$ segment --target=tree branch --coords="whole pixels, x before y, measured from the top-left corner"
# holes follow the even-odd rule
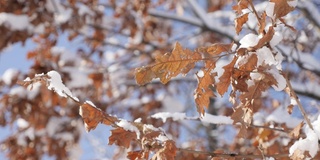
[[[206,155],[210,157],[228,158],[253,158],[261,158],[264,156],[262,155],[246,154],[229,153],[217,153],[201,151],[197,151],[188,149],[179,148],[177,149],[181,152],[185,152],[195,154],[202,155]],[[273,157],[275,158],[288,157],[288,154],[276,154],[274,155],[263,155],[266,157]]]
[[[307,116],[307,115],[299,99],[298,98],[298,97],[292,87],[290,81],[289,81],[287,76],[285,76],[286,82],[289,89],[290,97],[294,98],[295,102],[296,101],[300,111],[301,111],[302,114],[305,120],[309,127],[310,128],[313,130],[314,130],[312,125],[308,117]]]

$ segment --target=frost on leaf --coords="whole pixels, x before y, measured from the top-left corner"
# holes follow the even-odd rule
[[[109,145],[115,144],[119,146],[122,146],[126,148],[129,148],[131,141],[136,140],[137,136],[135,132],[127,131],[125,129],[121,128],[117,128],[112,130],[111,131],[111,136],[109,138]]]
[[[165,84],[166,83],[172,78],[178,75],[179,74],[185,74],[189,72],[192,68],[194,68],[196,62],[200,60],[201,60],[201,56],[198,52],[193,52],[187,49],[183,49],[179,43],[176,43],[172,53],[167,53],[164,55],[158,56],[157,55],[155,64],[137,69],[135,74],[137,83],[141,85],[145,84],[149,82],[154,78],[160,78],[160,81]]]
[[[157,152],[152,158],[152,160],[171,160],[175,159],[176,154],[177,150],[176,145],[175,147],[175,142],[171,140],[167,140],[166,142],[165,140],[164,147]]]
[[[227,91],[231,81],[232,71],[234,70],[234,66],[238,58],[236,56],[232,61],[232,62],[227,65],[222,68],[224,68],[224,72],[222,76],[218,79],[221,80],[216,84],[216,88],[218,92],[221,96]]]
[[[235,22],[235,26],[236,32],[238,35],[239,33],[242,29],[243,24],[244,24],[248,21],[248,17],[249,13],[245,13],[247,14],[241,15],[241,16],[236,18]]]
[[[289,13],[294,10],[294,7],[293,7],[288,4],[288,0],[271,0],[269,1],[275,3],[273,15],[275,16],[275,19],[277,19],[287,15]]]

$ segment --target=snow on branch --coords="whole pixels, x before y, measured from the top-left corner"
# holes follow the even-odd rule
[[[69,96],[79,101],[76,97],[73,97],[71,92],[62,82],[62,81],[61,77],[59,73],[55,71],[50,71],[46,74],[51,78],[49,79],[48,80],[49,84],[47,85],[49,86],[47,86],[49,90],[54,90],[58,94],[63,97],[67,98]]]
[[[222,116],[220,115],[218,116],[207,113],[206,112],[202,118],[194,117],[189,117],[184,113],[176,113],[164,112],[160,112],[151,116],[152,118],[159,119],[163,119],[161,120],[165,123],[168,118],[172,118],[174,120],[172,121],[189,120],[199,120],[204,123],[217,124],[233,124],[233,120],[230,117],[226,116]]]
[[[309,1],[299,1],[298,6],[298,8],[300,8],[306,11],[307,12],[306,17],[310,17],[308,18],[319,27],[320,27],[320,21],[319,16],[320,18],[320,13],[317,6],[315,6],[315,4],[313,2]]]

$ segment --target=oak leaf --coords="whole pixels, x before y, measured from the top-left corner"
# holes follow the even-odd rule
[[[86,130],[88,132],[93,129],[95,129],[98,124],[102,122],[103,122],[104,116],[101,110],[85,102],[85,103],[80,106],[79,114],[81,115],[84,121]]]
[[[233,45],[233,43],[227,44],[216,43],[208,47],[207,48],[207,53],[209,53],[211,55],[217,55],[223,52],[227,52],[227,51],[231,50],[231,49]]]
[[[248,17],[249,13],[247,13],[245,14],[240,16],[235,19],[235,25],[236,33],[239,34],[239,33],[242,29],[242,26],[248,21]]]
[[[177,147],[175,146],[175,142],[171,140],[168,140],[164,142],[164,147],[159,150],[152,158],[152,160],[171,160],[175,159],[176,154],[177,150]]]
[[[275,3],[274,10],[275,19],[277,19],[287,15],[289,13],[294,10],[294,7],[293,7],[288,4],[288,0],[271,0],[269,1]]]
[[[126,148],[129,148],[131,141],[136,140],[137,137],[135,132],[127,131],[122,128],[118,128],[111,130],[111,136],[109,138],[109,145],[115,144],[119,146],[122,146]]]
[[[211,62],[207,62],[202,70],[203,74],[203,76],[198,76],[197,74],[198,81],[198,85],[195,91],[195,101],[197,105],[197,110],[199,114],[203,115],[204,113],[204,108],[208,108],[210,102],[210,98],[215,96],[213,93],[212,89],[210,87],[211,85],[212,87],[215,82],[215,81],[214,77],[217,75],[216,72],[212,74],[212,71],[215,67],[215,63]]]
[[[246,92],[248,91],[248,87],[247,80],[251,79],[250,74],[256,67],[258,59],[256,54],[253,54],[249,56],[249,57],[238,63],[239,67],[239,69],[235,69],[233,72],[232,78],[233,80],[231,85],[242,92]]]
[[[308,157],[310,157],[308,153],[305,151],[301,151],[300,149],[296,149],[292,155],[289,157],[293,160],[303,160],[307,158]]]
[[[238,58],[239,57],[234,57],[234,59],[227,65],[223,67],[224,71],[223,75],[219,78],[220,81],[216,84],[216,88],[218,92],[221,96],[227,91],[229,86],[231,82],[232,71],[234,70],[234,66]]]
[[[255,49],[255,50],[260,48],[264,46],[265,44],[270,42],[273,37],[273,36],[275,32],[273,26],[270,26],[267,33],[261,38],[257,44],[258,45],[256,45],[252,48]]]
[[[137,160],[142,159],[147,157],[144,157],[144,152],[142,151],[131,151],[127,153],[127,158],[130,160]]]
[[[185,74],[189,72],[192,68],[194,68],[196,62],[201,60],[201,56],[198,52],[193,52],[187,49],[183,49],[179,43],[176,43],[172,53],[165,53],[167,54],[161,56],[157,56],[154,64],[150,66],[137,69],[135,74],[137,83],[141,85],[145,84],[149,82],[154,78],[160,78],[160,81],[165,84],[166,83],[172,78],[178,75],[179,74]]]
[[[241,14],[243,9],[244,9],[248,8],[249,2],[248,0],[239,0],[237,5],[233,6],[232,8],[237,14]]]
[[[300,137],[301,131],[302,126],[303,128],[304,123],[302,122],[298,124],[289,134],[289,136],[295,139],[298,139]]]
[[[260,19],[258,19],[259,23],[259,28],[258,32],[259,34],[263,34],[264,32],[264,30],[266,26],[266,17],[267,15],[265,11],[262,13],[262,14]]]

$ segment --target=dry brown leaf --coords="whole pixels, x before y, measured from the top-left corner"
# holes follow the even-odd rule
[[[304,152],[298,149],[296,149],[292,155],[289,157],[293,160],[303,160],[307,158],[308,156],[307,157],[306,152]]]
[[[218,74],[214,73],[211,73],[211,72],[215,67],[215,63],[213,62],[208,62],[204,65],[206,66],[202,69],[203,75],[204,76],[200,77],[197,74],[198,81],[198,85],[196,90],[195,91],[195,101],[197,105],[197,110],[199,114],[203,115],[204,113],[204,108],[208,108],[210,102],[210,98],[215,96],[211,88],[210,87],[211,85],[212,87],[215,82],[215,81],[214,77]]]
[[[273,26],[270,26],[267,33],[260,39],[257,45],[252,48],[255,49],[255,50],[260,48],[264,46],[265,44],[270,42],[273,37],[273,36],[275,32]]]
[[[244,122],[242,117],[243,117],[244,112],[242,108],[243,107],[240,107],[236,108],[230,118],[233,120],[233,124],[235,124],[239,122],[242,124],[244,123],[242,122]]]
[[[242,29],[242,26],[248,21],[248,17],[249,13],[247,13],[245,14],[240,16],[235,19],[235,25],[236,33],[239,34],[239,33]]]
[[[291,115],[293,110],[294,105],[290,104],[287,108],[287,112]]]
[[[247,131],[248,133],[248,129],[245,125],[241,125],[241,127],[237,135],[239,138],[246,138],[248,134]]]
[[[254,70],[255,69],[256,69],[258,59],[256,54],[252,54],[247,60],[244,64],[238,64],[240,65],[239,68],[241,71],[246,71],[250,72]]]
[[[122,146],[126,148],[129,148],[131,141],[136,140],[137,136],[135,132],[127,131],[122,128],[118,128],[111,130],[111,136],[109,138],[109,145],[115,144],[119,146]]]
[[[257,56],[256,54],[252,54],[250,57],[243,61],[238,63],[239,67],[239,69],[235,69],[233,72],[232,77],[232,86],[236,89],[242,92],[248,92],[248,87],[247,80],[251,79],[250,74],[256,67],[257,63]]]
[[[88,132],[93,129],[95,129],[98,124],[104,121],[104,116],[101,110],[87,103],[84,103],[84,104],[80,106],[79,114],[81,115],[83,119],[85,124],[86,130]]]
[[[201,56],[198,52],[193,52],[187,49],[183,49],[179,43],[176,43],[174,48],[171,54],[169,53],[164,54],[166,55],[158,56],[156,58],[156,63],[153,65],[146,67],[144,67],[137,69],[135,74],[136,76],[136,80],[139,85],[142,85],[149,82],[154,78],[160,78],[160,81],[165,84],[166,83],[172,78],[178,75],[179,74],[185,74],[189,72],[192,68],[194,68],[196,62],[201,60]]]
[[[232,73],[234,69],[234,66],[238,58],[239,57],[234,57],[234,59],[227,65],[223,67],[224,71],[223,75],[218,79],[221,80],[217,83],[216,88],[218,92],[221,96],[227,91],[230,84],[231,80]]]
[[[302,126],[303,128],[304,123],[302,122],[298,124],[289,134],[289,136],[295,139],[298,139],[300,137],[301,131],[300,133]]]
[[[215,44],[214,44],[208,47],[207,49],[207,53],[209,53],[211,55],[217,55],[223,52],[227,52],[227,51],[231,50],[231,49],[233,45],[233,43],[229,44],[223,44],[217,43]]]
[[[164,142],[164,147],[157,152],[152,158],[152,160],[174,160],[176,155],[177,149],[175,145],[175,142],[171,140],[168,140]]]
[[[275,3],[274,10],[275,19],[277,19],[287,15],[289,13],[294,10],[294,7],[288,6],[290,5],[286,2],[289,0],[271,0],[269,1]]]
[[[259,20],[259,28],[258,33],[260,34],[264,34],[264,30],[266,26],[266,13],[265,10],[262,14],[260,19]]]
[[[96,88],[101,88],[102,87],[102,83],[104,79],[103,78],[103,73],[92,73],[87,76],[94,81],[93,82],[93,83]]]
[[[156,78],[156,76],[152,70],[151,71],[151,67],[140,67],[142,68],[137,68],[135,72],[135,77],[137,84],[142,85],[143,85],[150,82],[153,78]]]
[[[248,0],[241,0],[237,2],[239,3],[231,8],[238,14],[241,14],[243,9],[244,9],[248,8],[249,2]]]
[[[145,158],[144,157],[144,152],[142,151],[131,151],[127,153],[127,158],[130,160],[137,160]]]

